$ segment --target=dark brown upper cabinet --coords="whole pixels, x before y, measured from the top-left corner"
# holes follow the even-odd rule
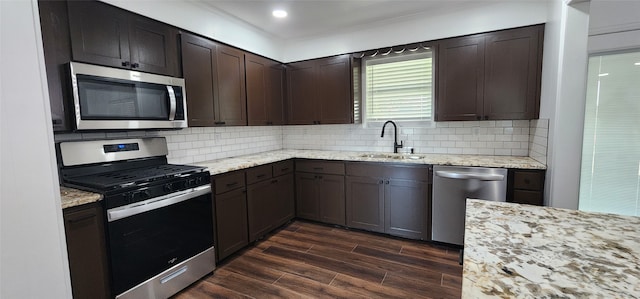
[[[248,126],[273,125],[281,125],[285,123],[284,110],[284,67],[281,63],[251,54],[245,54],[246,89]]]
[[[70,98],[70,84],[64,84],[68,81],[66,65],[71,59],[71,42],[69,34],[68,11],[66,1],[44,1],[40,0],[38,4],[39,11],[44,54],[48,87],[52,121],[54,131],[67,131],[72,129],[71,113],[73,114],[69,104],[67,102]]]
[[[540,84],[544,25],[532,26],[505,30],[443,40],[439,44],[437,58],[437,92],[435,121],[533,119],[538,117],[539,111]]]
[[[208,39],[182,32],[181,39],[183,73],[185,79],[187,103],[187,114],[189,127],[223,125],[247,125],[246,110],[244,52],[233,48],[216,43]]]
[[[178,33],[175,28],[165,24],[112,6],[98,1],[68,1],[69,20],[72,54],[73,60],[102,65],[180,77],[178,46],[176,38]]]
[[[336,124],[353,123],[353,92],[352,59],[350,55],[341,55],[333,57],[291,63],[287,65],[288,111],[288,124]]]

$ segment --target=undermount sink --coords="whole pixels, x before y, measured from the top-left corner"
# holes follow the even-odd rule
[[[403,155],[405,154],[364,154],[359,157],[368,158],[391,159],[395,159],[399,160],[406,159],[416,160],[424,158],[424,156],[417,155],[411,154]]]

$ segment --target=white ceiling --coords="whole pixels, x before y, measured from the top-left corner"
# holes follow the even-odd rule
[[[374,27],[383,23],[426,12],[434,12],[444,9],[448,9],[471,2],[484,2],[480,0],[415,0],[411,1],[403,0],[267,0],[238,0],[232,1],[210,0],[203,0],[202,3],[251,25],[261,30],[285,40],[298,39],[334,33],[340,31],[370,26]],[[274,18],[270,13],[275,9],[283,9],[289,12],[288,18],[280,19]]]

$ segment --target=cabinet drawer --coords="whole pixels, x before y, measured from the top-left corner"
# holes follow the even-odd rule
[[[273,164],[273,177],[275,177],[293,172],[293,161],[291,160],[287,160],[285,161],[277,162]]]
[[[346,174],[350,176],[371,177],[389,178],[422,181],[430,181],[429,170],[429,166],[399,165],[385,165],[381,163],[362,163],[354,162],[352,163],[347,163],[346,168]]]
[[[219,194],[224,193],[228,191],[246,186],[245,185],[244,171],[236,171],[231,173],[219,175],[214,177],[215,194]]]
[[[246,171],[246,180],[247,184],[252,184],[272,177],[272,164],[267,164],[269,165],[264,165],[251,168]]]
[[[519,171],[515,170],[514,173],[514,189],[537,190],[542,190],[544,182],[543,181],[543,173],[539,171]]]
[[[330,174],[345,175],[345,167],[344,162],[323,161],[309,160],[300,160],[296,162],[296,171],[303,172]]]
[[[535,205],[542,206],[544,201],[543,197],[543,193],[540,191],[532,191],[518,190],[514,190],[513,202],[516,203]]]

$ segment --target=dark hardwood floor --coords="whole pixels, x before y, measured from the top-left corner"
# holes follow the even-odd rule
[[[261,241],[219,264],[213,275],[207,276],[176,295],[174,299],[203,298],[460,298],[461,292],[462,268],[458,263],[458,251],[420,242],[389,237],[300,221],[295,221]]]

